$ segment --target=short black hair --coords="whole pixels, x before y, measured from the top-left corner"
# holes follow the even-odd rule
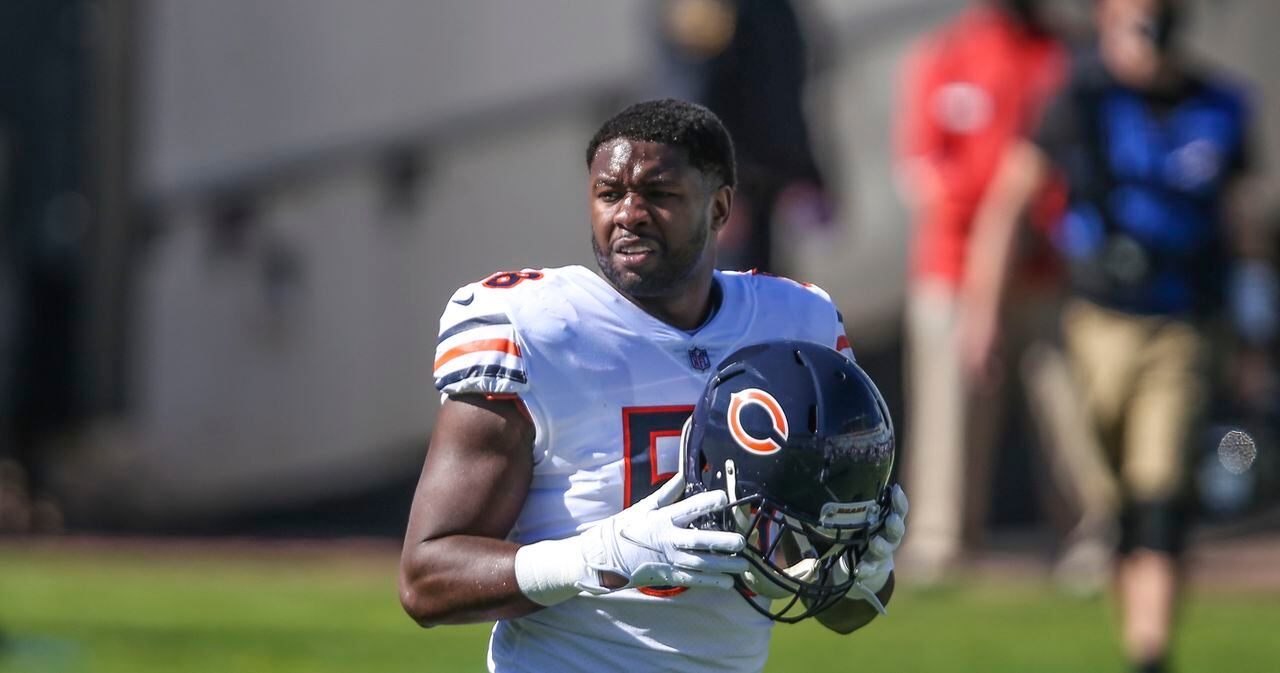
[[[704,106],[678,99],[663,99],[642,102],[631,105],[604,122],[588,144],[585,158],[589,167],[599,147],[606,142],[619,138],[664,144],[682,148],[686,151],[691,164],[705,174],[714,175],[725,185],[732,187],[737,183],[733,141],[719,118]]]

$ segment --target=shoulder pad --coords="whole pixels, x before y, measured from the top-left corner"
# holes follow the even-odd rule
[[[483,280],[462,287],[452,295],[441,317],[434,364],[434,377],[437,390],[448,395],[473,393],[508,395],[521,393],[528,388],[528,377],[521,351],[521,339],[509,309],[510,290],[524,283],[540,280],[545,276],[542,271],[525,270],[494,273]]]

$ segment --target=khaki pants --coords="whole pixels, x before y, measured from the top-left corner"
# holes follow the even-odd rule
[[[1189,321],[1157,316],[1136,316],[1107,310],[1082,299],[1069,301],[1063,315],[1064,336],[1089,410],[1095,421],[1103,447],[1116,469],[1126,498],[1139,503],[1164,503],[1181,495],[1186,487],[1189,441],[1202,418],[1208,396],[1209,346],[1205,333]]]
[[[999,394],[980,395],[964,382],[959,356],[957,331],[961,308],[950,288],[920,284],[912,290],[908,300],[907,419],[910,443],[904,466],[904,479],[911,502],[911,530],[904,555],[927,570],[941,570],[968,546],[979,544],[991,493],[991,457],[1002,409]],[[1011,296],[1004,326],[1004,361],[1017,367],[1008,373],[1021,379],[1045,454],[1045,462],[1054,485],[1078,518],[1077,530],[1110,530],[1117,505],[1116,488],[1098,448],[1058,337],[1059,300],[1048,292]]]

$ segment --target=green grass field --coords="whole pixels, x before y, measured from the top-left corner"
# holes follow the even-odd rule
[[[139,544],[24,548],[12,542],[0,546],[0,672],[80,671],[129,673],[242,671],[254,673],[393,672],[483,671],[487,625],[420,630],[401,613],[394,592],[395,551],[381,547],[326,553],[323,543],[284,551],[251,546],[240,552],[204,545],[181,547]],[[819,671],[977,671],[991,673],[1124,671],[1113,635],[1114,617],[1105,600],[1064,599],[1030,579],[991,581],[924,593],[903,589],[891,605],[891,616],[850,637],[835,636],[815,624],[777,627],[768,671],[779,673]],[[1184,613],[1177,659],[1179,670],[1242,673],[1280,672],[1280,594],[1242,591],[1219,596],[1194,591]]]

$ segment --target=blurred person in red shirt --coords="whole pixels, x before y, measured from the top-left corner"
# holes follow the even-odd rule
[[[967,358],[960,334],[964,309],[960,291],[969,258],[974,215],[1006,147],[1035,129],[1047,103],[1063,83],[1069,57],[1049,27],[1043,3],[1032,0],[981,0],[916,45],[906,64],[897,138],[900,183],[914,215],[907,310],[909,443],[904,478],[912,487],[915,525],[903,557],[918,582],[937,582],[953,569],[965,550],[979,545],[990,495],[992,453],[1000,412],[1001,362],[1008,362],[1022,379],[1054,482],[1078,518],[1060,568],[1064,578],[1094,590],[1102,580],[1109,552],[1105,540],[1113,520],[1113,488],[1086,426],[1056,334],[1058,276],[1048,246],[1026,237],[1017,294],[1007,312],[1002,357]],[[1035,223],[1052,222],[1065,204],[1064,191],[1058,184],[1041,189],[1028,216]]]

